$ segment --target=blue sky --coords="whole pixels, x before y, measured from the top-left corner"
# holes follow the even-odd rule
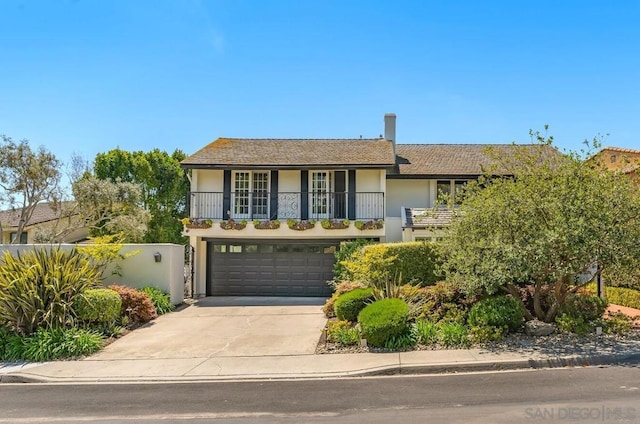
[[[398,115],[397,139],[401,143],[461,143],[528,142],[528,129],[541,129],[547,123],[560,148],[577,149],[583,139],[609,133],[605,144],[640,149],[640,1],[632,1],[364,1],[329,1],[81,0],[1,0],[0,5],[0,133],[47,147],[65,161],[74,151],[88,158],[118,146],[126,150],[181,149],[190,154],[219,136],[305,138],[375,137],[383,132],[383,113],[394,112]]]

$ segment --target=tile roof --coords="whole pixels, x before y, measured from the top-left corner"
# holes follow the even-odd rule
[[[37,205],[31,218],[27,225],[33,225],[54,220],[60,216],[62,211],[73,206],[75,202],[59,202],[57,208],[54,203],[41,203]],[[21,208],[16,209],[12,209],[0,211],[0,223],[6,227],[18,227]]]
[[[405,208],[405,222],[403,222],[403,227],[412,228],[441,227],[445,227],[450,225],[453,215],[453,210],[446,208],[432,208],[428,209],[422,208]]]
[[[607,146],[607,147],[602,148],[599,153],[605,151],[611,151],[625,153],[631,153],[640,154],[640,150],[634,149],[615,147],[611,146]]]
[[[511,155],[515,148],[532,148],[538,146],[537,144],[530,145],[520,144],[516,145],[512,144],[399,144],[396,148],[399,172],[400,175],[434,175],[438,176],[455,175],[462,175],[477,176],[483,173],[483,168],[492,164],[492,159],[488,154],[488,149],[502,156]],[[548,150],[548,154],[559,154],[553,147],[543,147]]]
[[[181,162],[183,167],[192,168],[199,168],[206,167],[217,168],[245,166],[331,166],[351,166],[388,167],[394,164],[392,143],[384,139],[253,139],[219,138]]]

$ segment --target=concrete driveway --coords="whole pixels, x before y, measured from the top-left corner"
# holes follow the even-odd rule
[[[285,355],[313,354],[326,320],[321,309],[325,299],[319,298],[269,298],[247,297],[211,297],[200,299],[194,304],[178,311],[162,316],[116,341],[89,359],[96,360],[135,359],[166,359]]]

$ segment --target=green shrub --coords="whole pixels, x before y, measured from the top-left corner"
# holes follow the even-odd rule
[[[148,294],[156,310],[157,315],[162,315],[169,312],[175,310],[175,306],[172,303],[170,299],[170,295],[166,292],[159,289],[155,287],[149,286],[145,286],[140,290]]]
[[[430,286],[423,288],[425,301],[424,302],[419,316],[435,323],[441,321],[465,323],[467,318],[467,304],[469,301],[458,287],[448,282],[442,281]]]
[[[574,316],[564,313],[560,314],[556,317],[556,322],[560,330],[577,334],[583,336],[593,331],[593,325],[586,321],[583,316]]]
[[[393,350],[407,350],[414,347],[417,343],[417,340],[413,332],[409,330],[404,333],[397,335],[391,335],[386,341],[384,345],[385,348]]]
[[[633,325],[633,319],[621,312],[616,312],[612,313],[609,313],[607,317],[603,322],[605,332],[610,334],[622,335],[628,333],[632,329]]]
[[[504,327],[498,327],[490,326],[485,324],[483,325],[471,326],[469,329],[469,334],[472,340],[476,343],[486,343],[492,341],[496,341],[501,339],[505,337],[506,332]]]
[[[133,323],[142,323],[147,322],[157,317],[157,314],[154,306],[149,296],[145,293],[130,287],[118,285],[110,285],[109,289],[113,290],[120,295],[122,302],[121,310],[120,314],[127,319],[128,322]]]
[[[467,329],[463,324],[452,322],[441,321],[437,325],[437,338],[439,344],[445,347],[467,347],[469,344],[468,333]]]
[[[640,309],[640,291],[632,289],[627,288],[609,287],[605,287],[605,295],[608,302],[614,304],[633,308]]]
[[[328,340],[344,346],[350,346],[358,344],[360,340],[360,334],[357,328],[355,328],[347,321],[329,321],[327,327],[327,336]]]
[[[119,318],[122,304],[121,298],[117,293],[110,289],[102,288],[96,289],[88,289],[79,296],[74,304],[74,310],[79,320],[88,323],[110,323],[114,322]]]
[[[336,260],[333,269],[334,281],[339,282],[350,280],[349,274],[343,263],[345,261],[350,260],[351,256],[361,247],[372,243],[372,241],[368,239],[357,239],[341,243],[340,247],[335,251],[334,256]]]
[[[20,336],[16,334],[10,336],[5,348],[3,360],[22,360],[34,362],[39,362],[67,358],[71,358],[89,355],[98,351],[102,348],[104,339],[100,334],[86,330],[77,328],[63,329],[65,328],[58,328],[48,329],[42,328],[29,336]]]
[[[617,287],[640,290],[640,269],[636,266],[614,266],[605,267],[602,275],[607,287]]]
[[[586,323],[596,320],[602,317],[607,307],[607,302],[599,297],[580,293],[568,294],[565,301],[559,309],[558,314],[561,315],[567,315],[574,318],[582,317]]]
[[[366,307],[369,303],[373,301],[373,294],[371,288],[362,288],[360,289],[355,289],[339,296],[336,300],[334,306],[335,314],[339,320],[344,320],[354,322],[357,320],[358,315],[362,309]]]
[[[66,251],[59,248],[36,248],[15,256],[6,251],[0,261],[0,321],[22,334],[30,334],[39,328],[51,328],[64,327],[74,320],[73,304],[79,295],[88,289],[98,286],[101,281],[101,272],[89,259],[73,250]]]
[[[497,296],[484,299],[473,305],[469,311],[468,320],[470,327],[480,327],[487,326],[501,329],[504,333],[517,330],[522,324],[524,316],[524,311],[519,301],[513,297],[507,296]]]
[[[425,285],[434,284],[439,278],[436,269],[438,259],[435,246],[431,243],[419,242],[407,242],[405,243],[387,243],[366,245],[352,253],[348,259],[341,262],[344,267],[347,279],[365,282],[369,285],[378,287],[395,278],[400,278],[406,282],[415,282]]]
[[[402,299],[392,298],[377,301],[365,307],[358,316],[358,323],[360,324],[362,333],[369,345],[376,347],[384,347],[386,342],[392,337],[397,337],[408,332],[408,320],[409,306]]]
[[[357,288],[365,288],[365,284],[358,282],[353,282],[345,281],[339,283],[335,285],[334,291],[332,295],[325,303],[323,307],[323,312],[327,318],[331,318],[335,317],[335,313],[334,306],[335,302],[339,296],[343,294],[353,290]]]
[[[413,323],[412,330],[417,343],[425,345],[433,345],[437,343],[438,339],[438,329],[435,323],[431,321],[425,320],[420,320]]]

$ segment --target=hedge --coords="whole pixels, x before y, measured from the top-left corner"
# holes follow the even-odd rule
[[[402,243],[385,243],[366,245],[357,250],[346,260],[342,263],[350,280],[361,281],[373,286],[379,286],[389,280],[402,280],[398,283],[410,282],[419,283],[423,285],[430,285],[443,278],[435,272],[438,261],[438,257],[434,243],[426,242],[404,242]]]
[[[359,313],[368,304],[374,300],[372,288],[358,288],[360,289],[355,289],[341,295],[337,298],[334,304],[334,308],[335,314],[339,320],[354,322],[356,321]]]
[[[380,300],[370,304],[362,310],[358,316],[358,322],[361,327],[362,333],[368,344],[375,347],[384,347],[386,342],[391,339],[402,335],[406,333],[408,329],[408,321],[409,307],[406,302],[401,299],[395,298],[389,298]]]

